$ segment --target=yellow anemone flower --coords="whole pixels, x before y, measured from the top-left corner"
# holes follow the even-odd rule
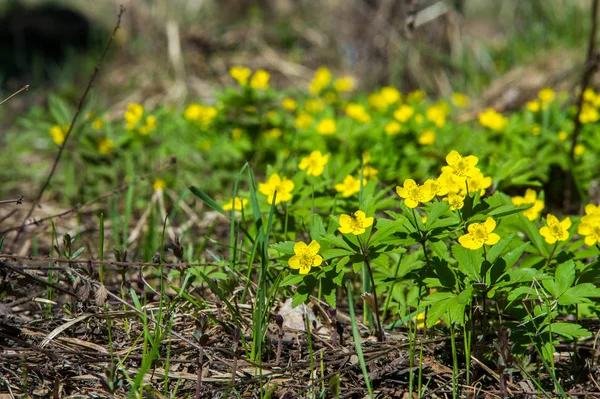
[[[340,226],[339,231],[344,234],[348,234],[351,233],[355,235],[359,235],[364,233],[368,227],[369,227],[373,224],[374,218],[370,217],[367,218],[365,213],[359,210],[350,215],[344,214],[340,215],[339,222]]]
[[[500,236],[492,231],[496,228],[496,222],[489,216],[484,223],[473,223],[468,226],[468,233],[459,237],[458,241],[464,248],[475,250],[481,248],[484,244],[493,245],[499,242]]]
[[[312,267],[316,267],[321,265],[323,258],[318,253],[320,249],[320,245],[313,239],[309,245],[303,242],[297,242],[294,246],[295,255],[291,257],[288,261],[290,268],[295,269],[299,269],[299,274],[308,274]]]

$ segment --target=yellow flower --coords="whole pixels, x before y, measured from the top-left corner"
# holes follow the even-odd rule
[[[362,105],[353,103],[347,105],[345,110],[347,115],[353,119],[361,123],[367,123],[371,121],[371,117]]]
[[[537,195],[536,191],[531,189],[527,189],[524,196],[516,196],[511,198],[511,202],[517,206],[527,204],[533,204],[533,206],[527,210],[523,211],[523,214],[528,220],[533,221],[538,217],[540,212],[544,209],[544,201],[537,199]]]
[[[102,119],[98,118],[92,122],[92,127],[97,130],[102,130],[104,127],[104,122]]]
[[[438,104],[440,105],[436,105],[428,107],[426,111],[426,118],[431,122],[435,124],[438,128],[443,127],[446,123],[446,115],[447,117],[446,107],[442,104]]]
[[[367,101],[370,107],[374,109],[379,111],[383,111],[387,109],[388,105],[388,103],[381,93],[373,93],[368,96],[368,97]]]
[[[569,235],[568,230],[571,226],[571,222],[568,217],[561,221],[558,220],[557,217],[549,213],[546,218],[546,222],[547,226],[544,226],[539,229],[540,234],[544,237],[545,241],[550,244],[553,244],[558,241],[564,241],[568,239]]]
[[[461,194],[453,193],[449,193],[447,197],[443,198],[443,200],[448,202],[450,206],[450,210],[453,210],[462,209],[464,205],[464,198],[466,197],[459,195]]]
[[[320,245],[313,239],[309,245],[303,242],[297,242],[294,246],[295,255],[291,257],[288,261],[290,268],[295,269],[299,269],[299,274],[308,274],[311,268],[319,266],[322,264],[323,258],[318,253],[320,249]]]
[[[483,173],[476,168],[476,172],[471,176],[466,178],[466,182],[468,187],[469,193],[479,191],[480,195],[484,195],[486,189],[490,187],[492,183],[491,177],[487,176],[487,177],[482,174]]]
[[[302,158],[299,165],[299,169],[306,170],[307,175],[319,176],[324,172],[324,168],[328,161],[329,154],[324,155],[319,151],[312,151],[309,156]]]
[[[146,119],[146,121],[144,125],[139,128],[138,133],[141,135],[147,135],[156,128],[157,120],[155,116],[151,115],[149,115]]]
[[[481,125],[495,131],[501,131],[508,124],[508,120],[501,114],[497,112],[492,108],[487,108],[483,113],[479,114],[479,121]]]
[[[567,140],[568,136],[567,132],[561,131],[558,133],[558,137],[559,141],[564,142]]]
[[[472,155],[462,157],[456,150],[452,150],[446,157],[447,166],[442,167],[442,172],[446,171],[461,179],[465,179],[474,175],[480,170],[474,166],[478,163],[478,158]]]
[[[270,75],[267,71],[260,69],[255,72],[250,81],[250,87],[254,89],[263,90],[264,90],[268,89],[269,85]]]
[[[408,121],[412,116],[414,114],[414,110],[411,106],[407,105],[401,105],[394,113],[394,118],[398,120],[399,122],[404,123]]]
[[[344,179],[342,183],[334,185],[337,192],[341,193],[343,197],[347,198],[360,191],[360,179],[355,178],[351,175],[347,175]],[[363,186],[367,183],[363,180]]]
[[[455,92],[457,93],[453,93],[451,100],[453,104],[457,107],[461,108],[465,108],[469,106],[470,102],[470,101],[469,97],[462,93]]]
[[[362,170],[363,178],[365,181],[374,180],[376,179],[378,174],[378,170],[373,167],[369,165],[365,165]]]
[[[199,104],[192,104],[188,105],[184,111],[184,118],[187,120],[191,121],[195,121],[199,120],[203,112],[203,106]]]
[[[448,194],[449,190],[448,186],[444,183],[442,179],[438,178],[439,179],[428,179],[425,183],[429,185],[430,186],[430,190],[432,191],[434,195],[442,196]]]
[[[49,133],[53,140],[56,145],[62,145],[64,142],[66,134],[69,128],[69,125],[55,125],[50,128]]]
[[[124,114],[124,118],[126,122],[126,126],[128,130],[133,130],[137,124],[142,118],[144,111],[143,106],[137,103],[130,103],[125,113]]]
[[[588,215],[581,218],[581,222],[578,227],[578,234],[585,236],[584,241],[586,245],[591,246],[595,245],[596,243],[600,243],[600,213],[596,214]]]
[[[243,133],[242,129],[238,128],[234,128],[232,131],[232,140],[237,142],[238,141],[241,139]]]
[[[424,185],[418,185],[414,180],[410,179],[406,179],[403,184],[403,187],[397,186],[396,189],[397,194],[402,198],[404,198],[404,202],[408,208],[416,208],[421,201],[422,203],[431,201],[436,194],[431,190],[431,184],[428,180]]]
[[[542,103],[549,103],[553,101],[555,97],[555,91],[551,88],[542,88],[538,93],[538,97]]]
[[[600,204],[598,205],[591,204],[587,204],[584,209],[586,215],[600,215]]]
[[[100,154],[108,155],[112,153],[114,150],[115,145],[113,141],[105,137],[104,137],[99,140],[97,147],[98,145],[98,150]]]
[[[574,154],[578,156],[582,155],[585,151],[585,146],[581,144],[577,144],[574,149]]]
[[[539,101],[537,100],[533,100],[535,101],[530,101],[526,104],[526,108],[530,111],[534,113],[536,113],[540,111],[541,105]]]
[[[282,133],[281,129],[277,128],[273,128],[268,130],[263,135],[267,138],[272,138],[276,139],[280,137],[281,137]]]
[[[584,90],[583,97],[586,102],[595,102],[596,98],[596,94],[593,89],[589,88],[588,88]]]
[[[381,88],[380,93],[383,98],[388,105],[392,105],[396,103],[401,100],[401,95],[397,88],[390,86],[386,86],[386,87]]]
[[[355,82],[353,78],[348,76],[346,77],[342,77],[335,80],[333,84],[334,88],[337,92],[348,92],[354,89],[355,85]]]
[[[229,72],[232,78],[237,81],[240,86],[246,86],[248,82],[250,76],[252,72],[249,68],[239,66],[235,66],[231,68],[230,68]]]
[[[309,114],[306,112],[303,111],[299,112],[295,120],[295,125],[296,129],[301,130],[307,129],[308,128],[313,124],[314,118]]]
[[[235,211],[242,211],[242,208],[245,208],[248,202],[248,199],[244,198],[245,199],[240,199],[240,197],[237,197],[230,199],[228,203],[224,204],[221,208],[226,211],[231,211],[232,209]]]
[[[294,183],[290,180],[275,173],[269,177],[265,183],[259,183],[259,190],[262,194],[267,196],[267,200],[268,204],[273,204],[273,196],[276,190],[277,191],[275,205],[277,205],[282,202],[286,202],[292,199],[292,195],[291,192],[294,188]]]
[[[282,99],[282,106],[285,110],[290,111],[295,111],[297,107],[297,103],[293,98],[289,97]]]
[[[401,130],[401,124],[394,120],[387,123],[384,130],[387,135],[397,135]]]
[[[588,104],[584,103],[581,109],[581,111],[579,117],[579,121],[583,124],[593,123],[597,122],[600,118],[600,116],[596,108],[595,107]]]
[[[323,67],[319,67],[316,72],[311,82],[309,88],[309,92],[314,95],[318,95],[321,91],[329,85],[331,81],[331,73],[328,68]]]
[[[541,127],[538,125],[534,125],[531,132],[533,136],[539,136],[541,133]]]
[[[366,151],[362,153],[362,162],[364,165],[369,164],[372,158],[370,152]]]
[[[158,178],[154,181],[153,186],[154,191],[161,191],[165,189],[166,187],[166,182],[162,179]]]
[[[373,224],[374,218],[370,217],[367,218],[365,212],[359,210],[350,215],[344,214],[340,215],[339,221],[340,227],[338,230],[343,234],[347,234],[351,233],[355,235],[359,235],[364,233],[368,227],[369,227]]]
[[[317,126],[317,132],[322,135],[331,135],[335,133],[336,131],[336,123],[334,119],[333,119],[327,118],[329,119],[324,119],[319,122]]]
[[[307,99],[304,104],[304,107],[307,112],[311,114],[316,114],[321,112],[325,109],[325,105],[324,101],[320,98],[317,98],[313,99]]]
[[[436,138],[436,134],[434,130],[429,129],[424,131],[419,135],[418,141],[420,145],[431,145],[435,142]]]
[[[499,242],[500,236],[492,231],[496,228],[496,222],[489,216],[484,223],[473,223],[468,226],[468,233],[459,237],[458,242],[465,248],[475,250],[481,248],[484,244],[493,245]]]

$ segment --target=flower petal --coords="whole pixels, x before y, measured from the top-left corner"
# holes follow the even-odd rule
[[[572,224],[570,218],[566,217],[561,223],[561,226],[566,230],[568,230],[571,226]]]
[[[301,267],[300,262],[300,260],[298,256],[294,255],[288,261],[290,268],[294,269],[298,269]]]
[[[316,241],[314,240],[313,239],[309,245],[308,244],[309,253],[312,255],[316,255],[318,252],[320,248],[320,244]]]
[[[461,156],[457,151],[453,150],[446,156],[446,163],[447,161],[448,165],[452,165],[458,161],[459,159],[460,161]]]
[[[585,223],[581,223],[578,227],[578,234],[585,235],[589,235],[591,232],[591,225]]]
[[[485,227],[487,233],[491,233],[494,230],[496,226],[496,222],[493,218],[489,217],[488,217],[484,223],[483,223]]]
[[[471,235],[467,234],[466,234],[458,238],[459,243],[465,248],[474,250],[479,248],[484,244],[482,243],[478,243],[473,240]]]
[[[311,266],[303,266],[305,267],[300,267],[299,274],[303,275],[308,274],[311,268]]]
[[[418,206],[418,202],[412,199],[408,198],[406,198],[404,202],[405,202],[405,205],[409,208],[414,208]]]
[[[486,242],[485,240],[485,244],[489,245],[493,245],[497,243],[500,240],[500,236],[498,234],[494,233],[490,233],[488,236]]]
[[[303,242],[296,242],[294,246],[294,251],[296,255],[299,255],[303,250],[307,248],[307,244]]]
[[[403,186],[405,189],[409,189],[413,188],[417,186],[417,183],[412,179],[405,179],[404,183],[403,181]]]
[[[312,267],[320,266],[323,261],[323,260],[322,256],[318,255],[315,255],[313,259]]]
[[[399,186],[397,186],[396,189],[396,193],[402,198],[406,198],[409,196],[408,191],[407,189]]]
[[[373,223],[374,219],[374,217],[367,217],[369,218],[365,218],[362,225],[363,225],[364,228],[370,227]]]

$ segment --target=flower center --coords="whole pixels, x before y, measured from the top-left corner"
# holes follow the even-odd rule
[[[312,265],[313,261],[313,257],[310,253],[310,252],[307,248],[300,251],[300,254],[298,254],[300,261],[301,268],[310,268]]]
[[[560,224],[554,224],[548,227],[552,235],[556,236],[560,236],[562,233],[562,228]]]
[[[487,234],[486,230],[482,227],[478,226],[475,231],[474,234],[474,239],[480,241],[485,241],[487,238]]]

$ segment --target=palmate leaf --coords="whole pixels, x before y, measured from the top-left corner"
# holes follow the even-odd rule
[[[579,338],[588,337],[592,335],[591,332],[584,328],[578,324],[562,322],[556,322],[548,325],[539,333],[541,334],[551,332],[562,336],[566,338],[571,340]]]
[[[451,249],[452,253],[459,263],[459,270],[467,276],[473,282],[481,280],[481,266],[483,262],[483,257],[480,250],[473,250],[465,248],[460,245],[453,245]]]

